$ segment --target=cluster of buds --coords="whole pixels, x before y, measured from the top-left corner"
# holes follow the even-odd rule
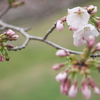
[[[97,7],[92,5],[91,5],[86,8],[88,12],[90,15],[90,19],[95,25],[98,31],[100,32],[100,17],[99,17],[95,14],[97,11]]]
[[[0,35],[0,42],[5,42],[10,41],[17,40],[19,36],[15,34],[15,32],[9,29],[9,30]]]
[[[57,64],[53,65],[52,69],[56,70],[60,70],[62,67],[67,66],[64,71],[60,72],[56,77],[57,82],[60,82],[60,90],[62,94],[67,95],[72,98],[74,98],[77,94],[79,89],[78,86],[78,81],[79,81],[77,77],[78,77],[77,75],[79,72],[82,77],[81,83],[81,87],[80,89],[82,93],[85,97],[87,99],[89,99],[91,96],[91,89],[93,89],[94,93],[98,95],[100,95],[100,90],[96,85],[91,75],[91,70],[95,70],[100,71],[100,62],[92,58],[90,58],[90,54],[91,55],[97,51],[100,51],[100,43],[97,43],[95,46],[95,38],[93,36],[89,36],[89,39],[87,40],[87,44],[85,48],[80,56],[81,57],[77,57],[76,55],[68,53],[67,51],[63,50],[59,50],[56,52],[56,56],[62,57],[66,57],[67,59],[67,61],[63,63],[59,64]],[[73,80],[73,84],[72,82]]]
[[[64,22],[67,22],[68,28],[71,32],[72,30],[74,34],[73,35],[74,41],[73,41],[75,46],[78,46],[76,47],[83,45],[88,39],[90,35],[95,36],[93,37],[97,37],[100,33],[99,34],[100,30],[100,16],[99,18],[96,14],[97,10],[97,7],[92,5],[91,5],[87,7],[77,7],[70,9],[68,9],[68,11],[67,16],[66,16],[63,18],[57,21],[56,26],[57,31],[62,31],[64,28]],[[89,24],[89,20],[93,22],[93,24],[95,24],[95,26],[91,24]]]
[[[14,39],[14,41],[18,39],[19,36],[15,34],[15,32],[9,29],[9,30],[5,32],[0,35],[0,61],[5,61],[3,60],[9,61],[10,58],[7,51],[9,49],[14,48],[14,46],[9,44],[5,44],[5,42],[9,41],[13,41]]]
[[[21,1],[15,0],[7,0],[10,6],[15,8],[24,4],[25,2],[22,0]]]

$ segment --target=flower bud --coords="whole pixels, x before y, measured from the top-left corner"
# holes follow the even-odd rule
[[[61,83],[60,88],[60,92],[65,95],[67,95],[70,87],[71,82],[70,79],[69,79],[65,80],[65,81]]]
[[[69,97],[73,98],[77,95],[78,91],[77,82],[76,80],[74,83],[70,88],[68,94]]]
[[[94,88],[94,93],[98,95],[100,95],[100,90],[96,85]]]
[[[91,14],[95,14],[97,11],[97,7],[92,5],[91,5],[86,8],[89,13]]]
[[[15,32],[10,29],[6,32],[6,34],[11,36],[16,34],[15,33]]]
[[[91,91],[88,86],[85,79],[84,79],[82,83],[82,86],[81,91],[83,95],[84,95],[86,99],[89,99],[91,96]]]
[[[9,44],[5,45],[7,48],[14,48],[14,46]]]
[[[61,23],[62,22],[66,21],[66,17],[64,17],[61,19]]]
[[[67,56],[70,54],[64,50],[59,50],[56,52],[56,56],[62,57]]]
[[[12,38],[14,40],[16,40],[20,37],[17,35],[13,35]]]
[[[52,66],[53,71],[54,70],[58,70],[66,64],[62,63],[60,64],[56,64]]]
[[[100,51],[100,42],[98,43],[97,43],[95,47],[95,51]]]
[[[4,62],[2,61],[4,61],[4,57],[0,54],[0,61]]]
[[[58,20],[56,24],[57,31],[62,31],[64,28],[64,26],[61,20]]]
[[[94,79],[93,81],[92,77],[88,76],[89,83],[92,88],[94,89],[94,93],[98,95],[100,95],[100,90],[95,84]]]
[[[15,1],[17,2],[13,2],[11,6],[15,8],[16,7],[23,5],[25,2],[23,1]]]
[[[96,23],[95,21],[96,28],[97,26],[97,29],[100,33],[100,22],[98,21]],[[100,20],[100,19],[99,18],[99,20]]]
[[[61,72],[63,73],[59,73],[56,77],[56,80],[59,82],[63,82],[67,77],[67,73],[65,72]]]
[[[95,40],[94,36],[90,35],[92,36],[89,36],[87,43],[87,45],[90,49],[91,48],[94,46]]]

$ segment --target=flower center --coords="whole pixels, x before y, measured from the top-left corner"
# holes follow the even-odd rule
[[[84,31],[86,32],[90,31],[90,28],[88,27],[84,27]]]
[[[78,10],[77,15],[80,17],[82,17],[83,12],[79,9]]]

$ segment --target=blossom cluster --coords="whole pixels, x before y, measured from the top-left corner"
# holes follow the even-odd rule
[[[26,2],[23,0],[18,1],[16,0],[7,0],[10,6],[11,7],[15,7],[13,8],[20,6],[24,4]]]
[[[91,5],[87,7],[77,7],[70,9],[68,9],[68,13],[67,16],[57,21],[56,26],[57,30],[60,31],[64,29],[64,24],[62,23],[66,21],[68,25],[68,29],[74,32],[73,35],[74,41],[74,45],[78,47],[79,46],[83,45],[88,39],[90,35],[95,36],[93,37],[97,37],[100,33],[99,34],[100,30],[100,16],[99,18],[96,14],[97,10],[97,7],[92,5]],[[89,24],[89,20],[95,24],[95,26],[94,26],[91,24]]]
[[[61,71],[55,78],[57,82],[60,82],[60,92],[65,95],[67,95],[72,98],[74,98],[77,94],[80,89],[81,91],[81,92],[86,99],[90,99],[91,95],[91,91],[92,89],[94,93],[98,95],[100,95],[100,90],[96,84],[95,83],[94,79],[92,77],[91,73],[92,73],[91,71],[95,70],[100,71],[100,62],[95,59],[91,58],[90,59],[90,54],[92,55],[94,53],[98,51],[100,51],[100,43],[97,43],[95,46],[95,39],[92,35],[88,37],[87,44],[81,55],[77,57],[77,56],[66,51],[61,49],[56,52],[56,56],[62,57],[66,57],[67,61],[59,64],[54,64],[52,68],[55,70],[60,70],[62,67],[67,66],[64,71]],[[80,83],[77,81],[81,81],[79,80],[78,79],[78,75],[79,73],[82,77],[81,83],[81,87],[79,87]]]
[[[19,36],[13,31],[10,29],[0,35],[0,61],[5,61],[3,60],[9,61],[10,58],[8,54],[7,50],[13,48],[14,46],[9,44],[5,44],[5,42],[9,41],[13,41],[17,40]]]

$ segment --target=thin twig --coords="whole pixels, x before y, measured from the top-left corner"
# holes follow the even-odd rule
[[[56,23],[58,22],[54,22],[54,24],[52,26],[47,32],[43,39],[44,40],[46,40],[50,33],[53,32],[53,31],[56,27]],[[65,16],[59,20],[63,21],[61,22],[65,22],[66,21],[66,17]]]
[[[26,27],[28,28],[24,28],[24,29],[26,32],[32,28],[30,27]]]
[[[47,32],[43,39],[44,40],[46,40],[49,35],[56,27],[56,21],[53,25]]]
[[[9,6],[5,9],[5,12],[4,10],[0,16],[0,19],[8,12],[11,7]]]

